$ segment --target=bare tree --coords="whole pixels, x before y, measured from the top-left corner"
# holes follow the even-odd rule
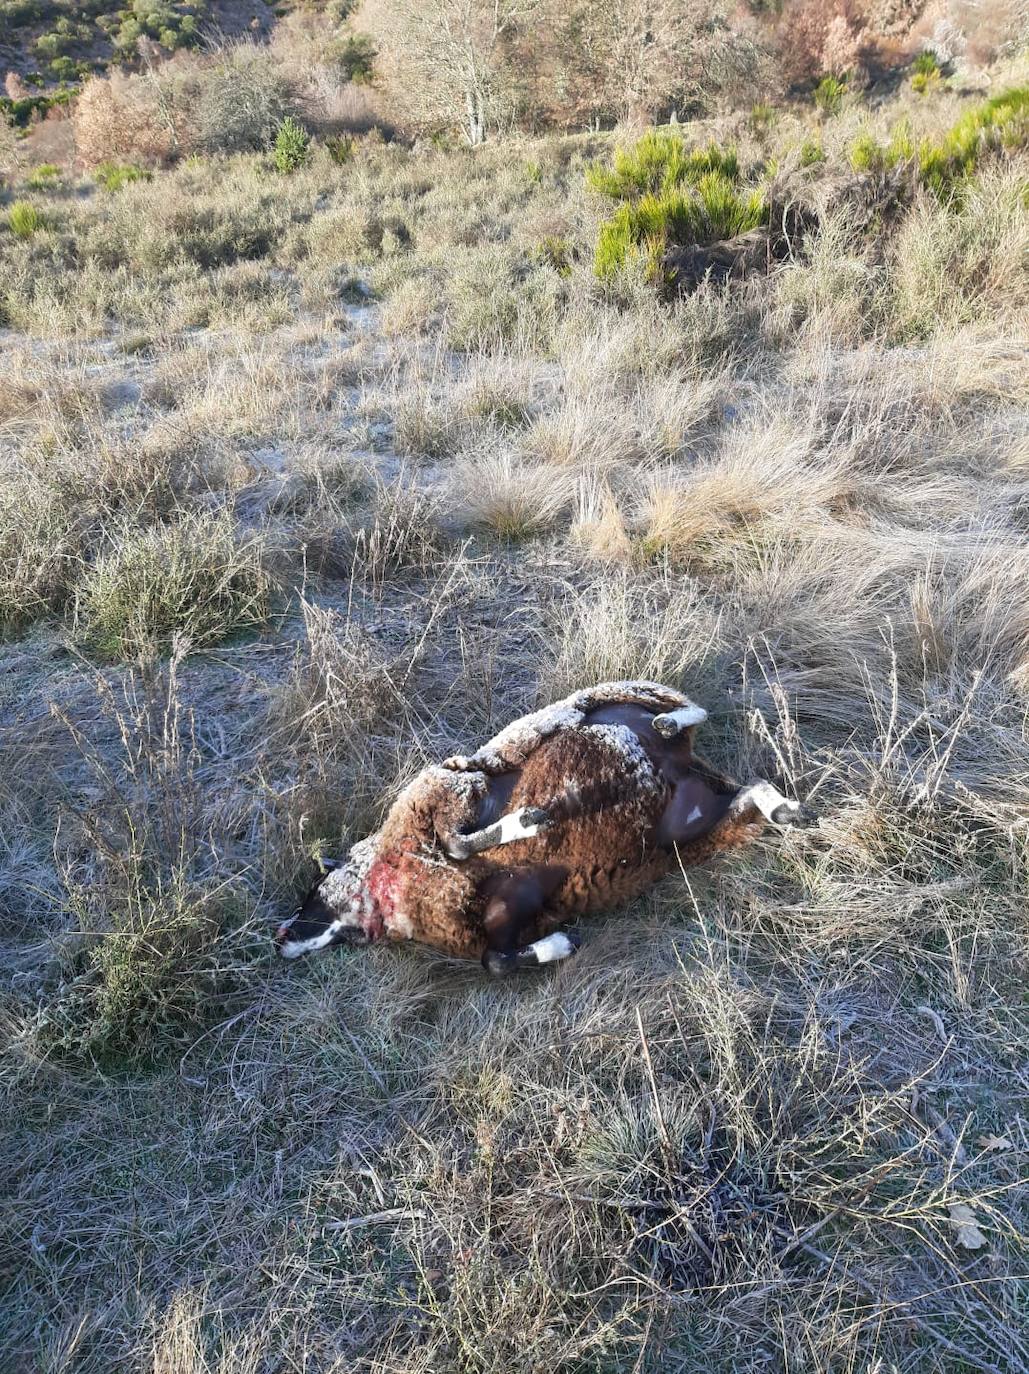
[[[556,47],[562,70],[560,86],[569,115],[578,122],[647,119],[713,103],[739,86],[757,78],[762,53],[731,0],[572,0],[552,0],[551,40]]]
[[[480,145],[490,130],[502,126],[514,113],[520,81],[517,65],[513,58],[515,44],[525,24],[541,12],[543,0],[367,0],[356,18],[354,26],[371,34],[379,47],[381,71],[396,105],[418,125],[459,127],[470,146]]]

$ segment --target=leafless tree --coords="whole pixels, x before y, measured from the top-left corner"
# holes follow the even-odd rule
[[[520,32],[542,12],[543,0],[368,0],[357,16],[355,26],[376,38],[383,76],[397,105],[418,125],[459,127],[470,146],[479,145],[491,130],[501,126],[514,112],[520,80],[513,52]]]

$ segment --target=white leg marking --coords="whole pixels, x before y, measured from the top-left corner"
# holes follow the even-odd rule
[[[526,813],[530,808],[523,808],[517,812],[505,814],[498,822],[499,832],[498,844],[506,844],[519,840],[533,837],[538,834],[541,828],[540,823],[526,820]]]
[[[556,932],[527,946],[535,955],[540,964],[559,961],[569,957],[576,951],[576,947],[566,935],[560,932]]]
[[[690,727],[702,724],[707,718],[707,711],[698,706],[692,705],[669,712],[653,716],[652,724],[656,731],[664,737],[670,739],[674,738],[684,730]]]
[[[769,782],[758,782],[745,791],[744,797],[755,804],[766,819],[773,820],[776,812],[784,807],[789,814],[799,814],[801,810],[800,804],[787,799]]]
[[[291,960],[325,947],[330,944],[334,936],[344,925],[344,921],[338,920],[332,923],[320,934],[303,941],[287,941],[279,946],[280,957]]]

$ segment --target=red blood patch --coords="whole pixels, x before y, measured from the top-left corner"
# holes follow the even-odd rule
[[[387,862],[381,859],[372,864],[365,878],[365,886],[372,899],[373,909],[371,919],[372,929],[368,932],[372,939],[380,939],[384,929],[388,927],[395,913],[395,889],[398,876],[395,869]]]

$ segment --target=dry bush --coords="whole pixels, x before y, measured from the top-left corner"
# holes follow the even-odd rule
[[[164,162],[178,150],[178,134],[171,113],[164,105],[159,83],[153,75],[134,76],[116,71],[105,77],[92,76],[85,84],[75,104],[73,118],[77,154],[88,167],[110,161]]]
[[[733,541],[754,547],[756,553],[763,539],[774,529],[800,531],[808,525],[823,523],[841,506],[854,485],[843,465],[826,458],[814,459],[811,434],[786,421],[756,424],[730,436],[720,452],[712,461],[696,465],[687,475],[657,474],[652,479],[641,513],[642,548],[651,553],[662,553],[678,563],[717,564]]]
[[[465,453],[455,461],[450,500],[459,520],[473,527],[481,527],[510,542],[517,542],[550,531],[566,513],[575,497],[576,484],[574,473],[555,473],[549,465],[527,462],[498,442],[487,443],[482,450]]]
[[[135,75],[115,71],[104,77],[92,77],[86,84],[73,110],[77,155],[90,167],[109,161],[165,162],[193,154],[267,149],[284,116],[301,114],[301,94],[298,86],[262,46],[246,41],[230,44],[205,57],[183,52],[160,67]]]
[[[937,329],[975,321],[1010,320],[1017,328],[1027,306],[1026,275],[1020,267],[1029,251],[1029,222],[1024,199],[1024,174],[1017,163],[1010,169],[984,168],[959,204],[944,207],[925,196],[913,206],[900,229],[893,250],[894,315],[896,331],[903,336],[928,334]]]

